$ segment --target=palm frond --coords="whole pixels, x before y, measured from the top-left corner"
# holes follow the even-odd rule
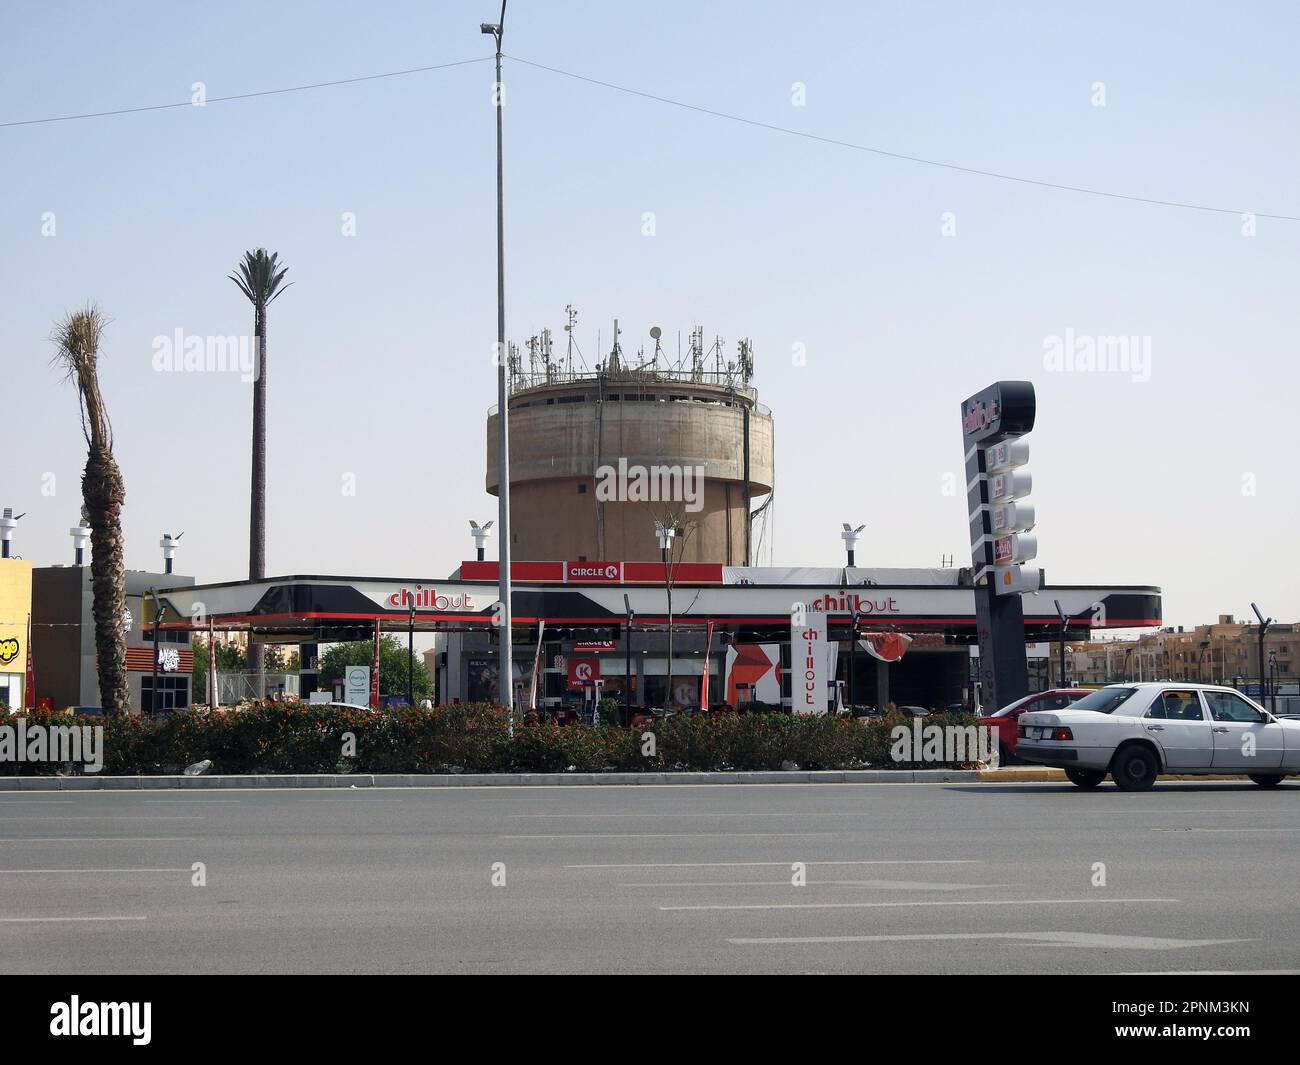
[[[83,433],[90,447],[112,448],[112,429],[99,387],[98,372],[99,349],[105,329],[111,321],[97,305],[89,302],[84,309],[70,312],[56,323],[50,338],[56,349],[52,361],[64,370],[65,377],[77,385]]]
[[[246,252],[237,266],[237,273],[228,276],[256,308],[264,309],[290,286],[282,283],[289,267],[279,265],[278,253],[268,253],[265,247]]]

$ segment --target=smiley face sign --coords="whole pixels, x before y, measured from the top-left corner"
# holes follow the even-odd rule
[[[7,664],[15,660],[18,656],[20,649],[19,640],[12,638],[8,638],[0,641],[0,664]]]

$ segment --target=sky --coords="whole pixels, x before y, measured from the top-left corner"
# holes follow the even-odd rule
[[[659,324],[671,349],[693,329],[754,345],[758,394],[776,418],[776,486],[762,564],[837,565],[841,522],[866,523],[858,564],[925,567],[968,558],[959,402],[999,378],[1034,382],[1039,416],[1030,443],[1040,563],[1049,582],[1161,586],[1166,623],[1192,625],[1259,606],[1283,621],[1300,616],[1294,412],[1300,403],[1296,251],[1300,219],[1300,76],[1293,57],[1300,12],[1292,3],[1180,4],[1095,2],[1051,11],[1036,3],[523,3],[507,10],[506,55],[800,133],[1040,181],[1223,209],[1195,210],[1094,196],[907,161],[688,110],[511,61],[505,64],[507,333],[520,344],[545,327],[561,338],[566,303],[578,308],[577,342],[590,365],[608,346],[615,316],[631,351]],[[74,391],[50,365],[53,322],[92,299],[111,317],[100,370],[128,495],[123,517],[128,568],[157,568],[161,532],[185,532],[176,569],[206,582],[246,577],[251,386],[237,373],[156,370],[157,338],[251,334],[251,307],[227,277],[247,248],[278,251],[293,284],[272,307],[269,334],[268,572],[438,578],[472,555],[467,520],[496,517],[484,484],[485,413],[495,401],[495,140],[491,62],[225,102],[215,98],[489,57],[496,2],[112,4],[17,0],[0,8],[0,410],[4,411],[0,504],[24,513],[14,551],[42,565],[70,561],[85,454]],[[1131,362],[1102,371],[1052,356],[1117,337],[1131,338]],[[70,121],[2,123],[174,103],[186,106]],[[198,82],[210,102],[189,107]]]

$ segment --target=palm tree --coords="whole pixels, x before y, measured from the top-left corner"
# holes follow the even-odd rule
[[[260,248],[246,253],[231,278],[254,307],[254,333],[257,343],[257,365],[254,378],[250,512],[249,579],[254,580],[265,578],[266,437],[267,308],[289,285],[281,285],[288,268],[278,266],[278,255]],[[264,698],[264,646],[249,642],[249,663],[257,698]]]
[[[108,319],[98,307],[90,303],[85,309],[72,312],[56,324],[51,338],[57,349],[53,362],[62,367],[78,389],[82,428],[89,449],[82,481],[84,516],[90,524],[92,549],[91,570],[94,621],[101,703],[106,714],[128,711],[132,705],[126,662],[126,642],[123,621],[126,608],[124,553],[120,514],[125,498],[124,481],[113,454],[113,434],[98,380],[99,347]]]

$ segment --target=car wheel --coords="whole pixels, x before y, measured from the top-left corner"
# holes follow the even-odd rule
[[[1154,753],[1147,746],[1131,745],[1120,750],[1116,755],[1111,765],[1111,775],[1116,785],[1123,791],[1143,791],[1150,790],[1154,784],[1159,771],[1159,763]]]
[[[1280,775],[1258,774],[1250,774],[1249,779],[1258,785],[1265,787],[1275,787],[1281,784],[1286,777]]]
[[[1014,756],[1009,750],[1005,744],[999,742],[999,766],[1004,767],[1012,765],[1014,761]]]
[[[1105,771],[1074,768],[1066,768],[1064,772],[1070,781],[1081,788],[1091,789],[1096,787],[1105,779]]]

